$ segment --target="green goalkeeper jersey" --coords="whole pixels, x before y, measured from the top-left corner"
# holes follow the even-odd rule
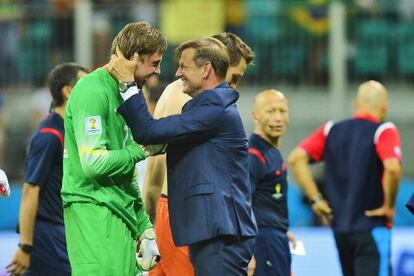
[[[118,92],[118,83],[104,68],[100,68],[80,79],[74,88],[70,96],[64,116],[65,135],[64,152],[64,173],[61,193],[64,207],[76,202],[87,202],[106,206],[126,223],[135,236],[139,236],[146,229],[152,226],[144,209],[138,185],[136,181],[135,166],[136,162],[146,158],[141,148],[132,139],[132,135],[124,120],[116,111],[122,100]]]

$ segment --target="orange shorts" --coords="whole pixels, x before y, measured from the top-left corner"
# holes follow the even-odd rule
[[[157,209],[155,229],[157,239],[157,243],[161,257],[159,264],[149,272],[149,276],[194,276],[194,270],[190,261],[188,247],[186,246],[176,247],[173,240],[170,225],[168,209],[168,198],[161,196],[158,203]]]

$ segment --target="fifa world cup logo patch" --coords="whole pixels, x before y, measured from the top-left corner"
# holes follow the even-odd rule
[[[93,116],[91,117],[86,117],[85,120],[85,126],[86,134],[89,135],[94,135],[101,134],[102,132],[101,120],[101,116]]]

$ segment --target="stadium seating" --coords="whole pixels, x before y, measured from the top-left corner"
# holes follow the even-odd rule
[[[381,19],[375,20],[362,21],[359,26],[356,42],[356,50],[354,62],[354,71],[358,77],[365,77],[370,76],[381,77],[388,73],[388,63],[389,53],[388,40],[390,28],[387,21]]]
[[[403,22],[399,24],[398,28],[397,37],[398,35],[397,42],[397,46],[398,56],[397,60],[398,68],[398,72],[403,76],[414,75],[414,22]]]

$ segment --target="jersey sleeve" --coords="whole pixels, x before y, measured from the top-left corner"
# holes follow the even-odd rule
[[[249,148],[249,176],[251,187],[252,193],[254,193],[257,187],[260,183],[262,181],[263,175],[263,163],[266,162],[260,153],[258,154],[256,149],[252,148]]]
[[[114,127],[108,121],[108,116],[109,112],[117,112],[114,110],[109,110],[109,100],[104,92],[94,87],[83,87],[83,94],[79,95],[75,103],[76,107],[71,108],[72,115],[73,129],[76,142],[78,146],[78,152],[82,169],[87,176],[92,177],[106,176],[109,177],[117,175],[130,173],[134,168],[136,162],[145,158],[145,154],[136,143],[127,144],[130,140],[131,134],[128,128],[124,126],[124,143],[122,149],[114,149],[108,148],[109,134],[111,131],[115,131]],[[113,122],[114,125],[119,122]]]
[[[401,146],[400,141],[400,136],[398,130],[394,124],[390,123],[385,123],[379,127],[375,135],[375,141],[376,151],[378,155],[380,160],[383,161],[387,159],[395,158],[399,160],[402,160]]]
[[[136,215],[137,221],[137,239],[146,229],[154,227],[153,226],[147,213],[144,207],[144,206],[141,194],[139,189],[138,188],[138,193],[139,195],[135,201],[134,203],[134,207]]]
[[[333,124],[334,123],[330,121],[320,127],[313,133],[302,141],[298,146],[304,150],[305,150],[312,160],[313,161],[319,161],[323,160],[326,140],[326,136],[328,135],[329,131]]]
[[[58,158],[62,158],[62,145],[58,138],[54,135],[50,133],[36,133],[33,137],[30,143],[26,160],[25,177],[25,182],[38,186],[42,189],[48,182],[49,172],[51,172],[53,167],[55,163]]]

